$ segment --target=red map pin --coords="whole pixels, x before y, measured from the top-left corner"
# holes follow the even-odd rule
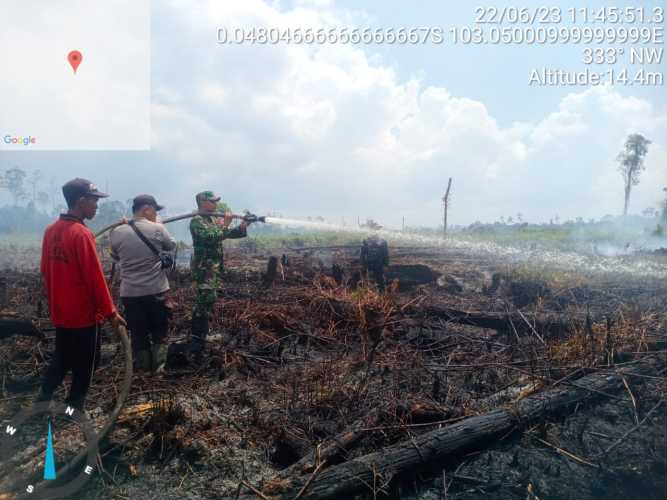
[[[77,69],[80,64],[82,60],[82,53],[77,50],[72,50],[68,55],[68,60],[74,71],[75,74],[77,70]]]

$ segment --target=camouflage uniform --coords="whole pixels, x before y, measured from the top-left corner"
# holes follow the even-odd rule
[[[388,245],[386,241],[376,235],[372,235],[363,241],[360,257],[362,267],[365,279],[368,279],[368,275],[371,274],[378,287],[382,293],[385,289],[385,282],[384,269],[389,263]]]
[[[193,350],[198,351],[203,350],[208,332],[208,319],[217,298],[217,293],[222,284],[223,260],[223,240],[248,236],[245,226],[229,229],[220,225],[216,217],[198,215],[192,218],[190,224],[194,253],[191,263],[192,278],[196,289],[196,297],[192,320]],[[197,201],[206,200],[215,201],[219,200],[212,192],[206,191],[197,195]]]

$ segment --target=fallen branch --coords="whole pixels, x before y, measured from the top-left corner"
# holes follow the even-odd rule
[[[251,490],[252,492],[263,500],[271,500],[266,496],[262,493],[256,488],[246,481],[242,480],[241,484]]]
[[[350,450],[367,432],[366,425],[376,423],[377,419],[377,411],[373,411],[370,415],[366,416],[363,420],[357,422],[341,433],[315,448],[305,455],[299,460],[276,475],[268,484],[272,482],[281,483],[287,478],[297,475],[302,475],[311,472],[322,462],[333,463],[337,462],[340,456]],[[269,491],[266,487],[264,491]]]
[[[629,395],[633,408],[634,413],[635,421],[638,426],[639,423],[639,419],[637,407],[636,399],[630,388],[626,378],[622,376],[623,383]]]
[[[294,499],[295,500],[302,498],[306,491],[309,486],[312,482],[317,476],[326,463],[326,459],[325,461],[320,462],[302,488]]]
[[[662,398],[647,414],[638,424],[625,433],[618,439],[607,448],[601,455],[605,455],[607,454],[622,442],[632,433],[639,429],[654,412],[654,411],[658,409],[663,402]]]
[[[537,437],[533,437],[538,441],[543,444],[548,446],[560,453],[568,457],[577,462],[591,467],[598,468],[598,465],[592,463],[575,455],[572,453],[542,439]]]
[[[544,343],[543,337],[538,332],[548,333],[552,336],[557,336],[575,331],[582,326],[579,320],[564,321],[560,316],[547,314],[509,313],[501,313],[459,310],[432,306],[428,307],[407,307],[403,312],[408,315],[416,315],[428,317],[437,317],[449,322],[495,330],[499,332],[513,332],[515,328],[518,334],[527,334],[536,335]]]
[[[596,373],[579,379],[575,387],[558,386],[520,400],[513,407],[469,418],[444,428],[435,430],[378,451],[324,470],[311,485],[308,494],[303,498],[340,498],[348,496],[363,488],[365,484],[373,484],[380,476],[384,482],[388,482],[397,474],[422,465],[426,462],[432,462],[454,456],[459,456],[462,452],[480,448],[493,439],[546,415],[559,413],[575,404],[591,399],[594,393],[617,390],[623,387],[622,381],[618,374]],[[304,477],[296,477],[282,494],[291,497],[301,490],[305,482]],[[651,363],[645,363],[618,372],[622,373],[651,368]]]
[[[44,338],[44,334],[29,320],[25,319],[9,318],[0,318],[0,339],[8,338],[15,335],[24,336],[29,336],[41,338]]]

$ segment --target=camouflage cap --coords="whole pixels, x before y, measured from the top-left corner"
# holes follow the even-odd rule
[[[196,195],[196,199],[197,203],[199,203],[203,201],[209,201],[216,202],[220,201],[221,197],[214,195],[216,194],[212,191],[205,191],[201,192]]]

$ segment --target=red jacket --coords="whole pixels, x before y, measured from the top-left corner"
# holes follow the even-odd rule
[[[47,228],[43,238],[41,264],[41,271],[48,299],[51,320],[54,326],[66,328],[82,328],[100,323],[114,314],[115,308],[103,272],[97,252],[93,233],[78,219],[69,215],[61,215],[60,219]]]

